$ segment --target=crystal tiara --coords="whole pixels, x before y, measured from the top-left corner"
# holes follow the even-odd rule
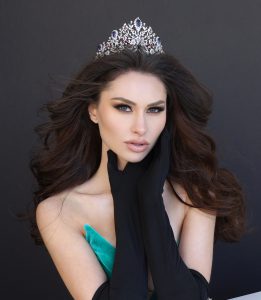
[[[155,34],[150,26],[146,26],[146,23],[142,22],[138,16],[134,21],[131,20],[128,24],[124,23],[122,27],[118,29],[119,30],[114,29],[106,42],[104,42],[98,45],[96,54],[95,59],[108,55],[119,52],[126,48],[136,51],[139,49],[142,50],[148,54],[155,54],[164,53],[160,38]]]

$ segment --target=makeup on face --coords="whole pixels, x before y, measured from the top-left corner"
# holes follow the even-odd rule
[[[115,105],[112,105],[119,110],[126,112],[128,111],[120,109],[120,108],[126,107],[130,108],[131,105],[132,106],[136,107],[136,103],[130,100],[123,97],[114,97],[109,100],[113,100],[114,103],[116,99],[116,103],[119,103]],[[153,109],[154,109],[154,111],[153,113],[159,113],[165,110],[165,101],[161,100],[154,102],[147,105],[147,106],[150,110]],[[128,105],[126,105],[127,103]],[[129,104],[130,106],[128,106]],[[156,109],[156,112],[155,111]]]
[[[100,104],[96,111],[98,118],[99,129],[103,142],[107,148],[112,149],[118,156],[122,163],[127,162],[137,162],[144,158],[152,148],[166,123],[167,97],[165,87],[159,78],[150,74],[145,74],[137,72],[130,72],[121,75],[111,82],[108,88],[101,93]]]

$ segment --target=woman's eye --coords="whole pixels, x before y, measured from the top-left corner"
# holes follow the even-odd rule
[[[123,105],[122,104],[114,106],[115,108],[122,111],[127,111],[123,108],[129,108],[131,107],[127,105]],[[164,111],[164,107],[151,107],[150,110],[154,110],[155,113],[160,113],[158,112]]]
[[[127,105],[117,105],[113,107],[117,108],[115,109],[126,111],[125,109],[120,109],[126,107],[131,108]]]
[[[152,107],[151,109],[157,110],[156,113],[158,113],[165,110],[164,109],[163,107]]]

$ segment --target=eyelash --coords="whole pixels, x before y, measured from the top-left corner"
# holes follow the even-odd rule
[[[119,107],[129,107],[130,109],[130,106],[122,104],[117,105],[113,106],[118,110],[125,112],[127,112],[127,111],[119,109],[121,108]],[[149,109],[156,109],[159,111],[154,113],[159,113],[165,110],[163,107],[152,107]]]

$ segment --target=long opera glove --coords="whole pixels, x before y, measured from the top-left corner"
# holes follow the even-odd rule
[[[116,250],[114,263],[111,278],[98,287],[92,299],[97,300],[143,300],[147,299],[148,285],[147,263],[140,225],[137,204],[137,182],[140,178],[146,169],[148,161],[148,157],[138,164],[128,162],[123,171],[118,170],[117,163],[117,156],[111,149],[107,151],[108,162],[107,167],[114,205],[114,214],[116,238]]]
[[[208,294],[209,284],[202,274],[196,270],[190,269],[186,266],[179,253],[178,248],[164,205],[162,195],[164,182],[168,174],[170,157],[170,135],[165,127],[153,149],[153,155],[148,168],[146,172],[138,183],[138,200],[141,219],[141,225],[146,252],[158,300],[204,300],[208,299]]]

